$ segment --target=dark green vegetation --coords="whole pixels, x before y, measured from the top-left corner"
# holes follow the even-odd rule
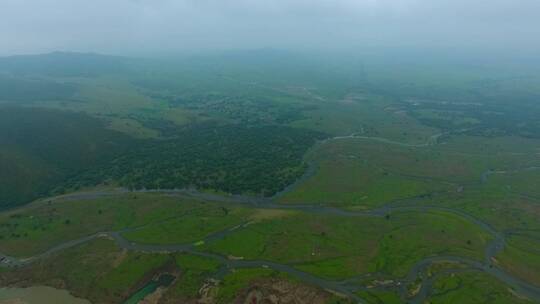
[[[0,101],[7,101],[21,103],[25,103],[37,101],[44,101],[68,99],[72,97],[76,91],[76,87],[73,85],[49,80],[16,78],[12,77],[2,77],[0,74]]]
[[[540,301],[540,189],[540,130],[538,126],[540,77],[534,67],[456,64],[453,59],[416,63],[368,56],[359,61],[295,55],[267,50],[165,61],[137,60],[86,54],[58,54],[0,59],[0,206],[13,207],[44,197],[38,201],[0,213],[0,254],[11,255],[0,263],[0,286],[48,285],[68,290],[95,303],[136,302],[147,295],[158,303],[262,303],[278,299],[284,303],[349,303],[349,299],[371,303],[535,303]],[[43,198],[67,192],[63,197]],[[159,283],[171,276],[173,282]]]
[[[281,190],[301,176],[307,167],[302,161],[304,153],[319,139],[324,137],[323,133],[301,128],[292,128],[286,124],[303,118],[302,113],[315,107],[301,103],[289,103],[292,98],[276,92],[265,98],[268,89],[254,89],[254,94],[235,92],[233,96],[227,95],[235,85],[231,80],[222,79],[221,92],[201,94],[201,88],[187,90],[189,95],[176,96],[174,87],[156,92],[135,85],[140,84],[146,69],[157,69],[152,65],[135,65],[126,59],[88,54],[55,53],[50,55],[13,57],[0,60],[0,92],[1,137],[0,163],[4,164],[0,176],[1,185],[0,206],[8,207],[28,202],[38,197],[107,183],[134,189],[172,189],[192,187],[205,190],[270,196]],[[195,79],[189,79],[186,83],[193,85]],[[169,73],[165,71],[157,79]]]
[[[302,161],[303,155],[322,135],[316,132],[277,126],[260,126],[246,127],[238,125],[206,126],[176,130],[174,138],[147,140],[137,140],[112,130],[106,129],[99,120],[85,115],[52,110],[6,107],[0,109],[1,144],[0,161],[4,166],[0,176],[2,191],[0,198],[1,206],[11,206],[26,202],[53,190],[57,193],[101,184],[105,182],[116,184],[132,189],[173,189],[193,187],[230,193],[249,193],[265,195],[272,195],[293,182],[302,175],[306,168]]]
[[[101,121],[83,114],[69,113],[52,110],[31,108],[5,107],[0,107],[0,176],[0,208],[25,203],[60,186],[65,179],[106,161],[118,154],[123,152],[129,147],[131,140],[125,135],[106,129]],[[57,188],[56,192],[62,192],[62,188]]]
[[[284,188],[302,175],[307,166],[301,162],[304,153],[315,143],[316,138],[321,137],[319,133],[284,127],[273,126],[255,127],[245,127],[237,125],[225,126],[201,127],[186,130],[176,135],[177,139],[157,140],[144,143],[110,162],[100,169],[91,170],[89,174],[97,179],[109,178],[130,189],[161,189],[194,188],[208,190],[215,190],[235,194],[248,193],[269,196]]]

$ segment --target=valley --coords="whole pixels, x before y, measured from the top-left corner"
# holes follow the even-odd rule
[[[0,96],[0,165],[0,285],[11,294],[41,285],[63,290],[92,303],[264,303],[275,300],[288,303],[540,303],[540,192],[540,131],[536,120],[540,111],[536,102],[528,99],[511,108],[502,101],[509,95],[528,90],[536,82],[507,87],[503,78],[488,90],[477,83],[488,76],[477,71],[472,81],[464,70],[460,83],[451,82],[444,69],[434,71],[428,81],[409,69],[382,76],[374,65],[351,77],[350,71],[334,70],[332,76],[293,58],[232,65],[213,57],[203,61],[176,62],[163,66],[95,55],[90,75],[75,70],[82,63],[62,72],[42,66],[26,66],[19,71],[0,67],[10,82],[40,75],[43,84],[32,88],[47,100],[39,100],[16,89]],[[405,71],[416,84],[398,84]],[[64,60],[59,53],[50,60]]]

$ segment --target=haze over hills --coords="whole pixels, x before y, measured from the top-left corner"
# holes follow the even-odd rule
[[[0,70],[17,75],[38,75],[58,77],[85,77],[126,72],[127,66],[127,59],[117,56],[107,56],[91,53],[54,52],[52,53],[37,55],[19,55],[4,57],[0,57]]]
[[[24,151],[35,163],[40,159],[40,169],[56,176],[35,191],[27,190],[26,198],[33,198],[51,191],[64,190],[63,180],[89,167],[80,160],[69,161],[66,157],[78,155],[86,159],[95,159],[94,166],[120,156],[134,145],[140,145],[141,138],[191,136],[193,123],[218,127],[230,123],[242,125],[270,125],[289,124],[309,118],[305,114],[322,108],[308,99],[325,101],[326,97],[310,92],[309,86],[316,86],[324,94],[338,94],[342,90],[359,90],[366,93],[366,85],[372,93],[385,95],[395,102],[408,103],[413,96],[417,99],[439,98],[448,94],[465,109],[475,104],[494,108],[493,112],[504,110],[505,120],[501,121],[498,114],[468,112],[477,120],[475,132],[490,132],[536,136],[538,107],[535,101],[538,97],[528,91],[518,92],[514,89],[508,90],[497,83],[506,81],[491,79],[482,83],[474,80],[465,91],[444,83],[422,87],[380,77],[373,68],[384,69],[381,63],[357,62],[352,66],[340,68],[338,64],[323,57],[268,49],[250,51],[230,52],[215,56],[204,56],[173,59],[167,67],[163,67],[164,60],[146,60],[141,64],[136,63],[137,59],[104,55],[54,52],[49,54],[17,56],[0,58],[0,69],[3,73],[0,84],[3,88],[0,97],[3,104],[32,106],[33,110],[27,109],[12,113],[13,108],[4,108],[4,135],[2,139],[5,143],[4,163],[10,163],[10,150]],[[456,127],[446,121],[422,116],[416,118],[425,124],[448,131]],[[115,139],[116,149],[106,148],[108,157],[100,156],[100,149],[82,150],[84,146],[95,147],[99,141],[108,142],[111,135]],[[266,94],[291,96],[304,102],[280,106],[273,103]],[[110,177],[108,173],[101,178],[94,176],[82,184],[108,182]],[[69,112],[55,112],[51,109],[73,111],[89,117],[84,119],[71,118]],[[424,64],[399,65],[405,71],[412,73]],[[19,179],[10,179],[15,171],[27,168],[5,170],[4,180],[14,182]],[[193,186],[188,179],[178,185],[162,182],[172,188]],[[505,102],[510,96],[521,104],[507,108]],[[289,80],[304,86],[276,88],[271,86],[284,86]],[[483,68],[462,66],[463,71],[482,71]],[[12,192],[17,188],[6,182],[4,193]],[[181,110],[184,117],[179,121],[169,113],[176,113]],[[126,104],[115,110],[114,105],[120,97]],[[4,196],[4,206],[22,202],[21,197],[9,203]],[[139,182],[137,187],[152,188],[158,186]],[[51,125],[47,115],[54,115],[57,126]],[[434,82],[446,76],[435,73]],[[89,134],[71,144],[79,134]],[[49,143],[34,141],[45,136]],[[311,130],[329,132],[314,125]],[[63,163],[66,168],[59,173],[57,167]],[[38,116],[26,120],[20,118],[29,115]],[[116,178],[122,179],[122,174],[115,173]],[[310,73],[310,78],[305,78],[305,73]],[[241,86],[243,91],[238,91],[236,86]],[[36,132],[44,133],[36,137]],[[16,193],[7,196],[17,197]],[[442,110],[440,103],[436,108]],[[491,89],[484,92],[484,87]]]
[[[474,2],[466,1],[303,0],[159,1],[25,1],[5,0],[0,11],[0,101],[0,303],[194,303],[217,304],[241,303],[324,304],[370,303],[540,303],[540,63],[538,38],[538,0]]]

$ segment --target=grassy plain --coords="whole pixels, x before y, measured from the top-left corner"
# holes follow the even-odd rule
[[[226,207],[219,208],[212,206],[200,206],[200,207],[189,211],[172,219],[147,225],[139,229],[123,233],[122,235],[129,240],[134,242],[156,244],[178,244],[194,242],[198,241],[211,234],[222,231],[228,228],[231,228],[245,222],[252,210],[237,208]]]
[[[434,290],[428,299],[429,303],[437,304],[464,303],[495,303],[499,304],[508,303],[534,303],[519,295],[508,288],[502,283],[491,277],[485,274],[476,272],[464,272],[462,273],[444,275],[437,278],[433,284]]]
[[[152,194],[143,194],[139,193],[94,199],[73,200],[42,201],[29,206],[7,212],[0,215],[0,230],[2,249],[2,253],[17,256],[28,256],[40,253],[61,243],[99,232],[122,230],[126,228],[144,227],[136,232],[133,237],[141,241],[149,240],[147,232],[156,233],[156,242],[173,239],[182,242],[190,242],[216,230],[237,224],[240,214],[245,211],[236,210],[233,206],[228,208],[231,212],[228,216],[221,206],[196,200]],[[172,231],[163,230],[162,221],[177,224],[171,228],[181,228],[186,230]],[[187,220],[178,222],[178,218]]]
[[[503,251],[496,257],[496,262],[509,272],[521,278],[538,286],[540,286],[540,241],[536,238],[525,235],[524,236],[516,235],[517,236],[512,236],[507,240],[507,244]]]
[[[177,303],[180,301],[187,301],[199,297],[199,291],[206,281],[208,277],[219,269],[220,264],[212,259],[189,254],[177,254],[175,257],[176,266],[179,268],[180,276],[167,290],[163,297],[163,303]]]
[[[458,136],[443,139],[443,144],[428,146],[406,146],[393,143],[386,143],[371,139],[341,139],[329,141],[311,152],[310,159],[316,163],[318,169],[315,174],[292,191],[281,197],[280,201],[284,203],[319,203],[345,207],[368,208],[375,207],[395,201],[417,197],[427,197],[435,193],[453,194],[464,187],[476,186],[498,176],[494,175],[482,176],[490,170],[517,170],[540,164],[537,141],[520,139],[511,137],[505,139],[487,139],[478,137]],[[522,183],[518,185],[528,185],[530,193],[534,194],[534,182]],[[525,173],[529,179],[540,170],[532,170]]]
[[[436,201],[431,201],[430,204],[437,203],[441,206],[445,206],[460,209],[477,218],[489,224],[496,229],[503,232],[508,230],[523,229],[533,231],[537,231],[540,227],[538,219],[540,215],[540,208],[537,200],[532,199],[511,193],[507,193],[504,189],[496,189],[481,187],[467,190],[453,197],[441,197]]]
[[[369,304],[378,304],[382,303],[387,304],[403,304],[404,302],[399,295],[394,292],[390,291],[371,290],[369,291],[360,291],[356,293]]]
[[[217,296],[217,303],[230,303],[238,296],[241,289],[246,287],[251,281],[264,279],[270,277],[274,277],[281,276],[281,278],[287,278],[283,274],[269,269],[259,268],[254,268],[250,269],[239,269],[235,270],[230,274],[226,275],[223,279],[223,287],[219,289]]]
[[[305,119],[299,120],[292,123],[293,126],[307,128],[316,130],[337,136],[349,135],[355,133],[359,133],[368,136],[384,137],[389,139],[406,143],[424,143],[433,135],[439,133],[438,129],[431,128],[420,124],[413,118],[396,108],[394,103],[378,95],[366,94],[344,94],[341,99],[323,102],[318,102],[315,109],[304,111]]]
[[[405,275],[412,265],[425,257],[435,255],[458,255],[478,259],[482,259],[484,247],[490,238],[486,233],[464,219],[445,213],[429,213],[423,214],[397,213],[390,215],[389,219],[364,217],[350,218],[301,214],[259,222],[240,229],[223,239],[203,246],[211,251],[242,258],[274,261],[289,264],[299,269],[324,277],[341,279],[368,272],[378,272],[400,276]]]

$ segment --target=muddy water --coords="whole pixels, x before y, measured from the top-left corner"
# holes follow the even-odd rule
[[[0,288],[0,304],[91,304],[88,300],[77,298],[73,296],[67,291],[43,286],[35,286],[37,287],[21,288]]]

